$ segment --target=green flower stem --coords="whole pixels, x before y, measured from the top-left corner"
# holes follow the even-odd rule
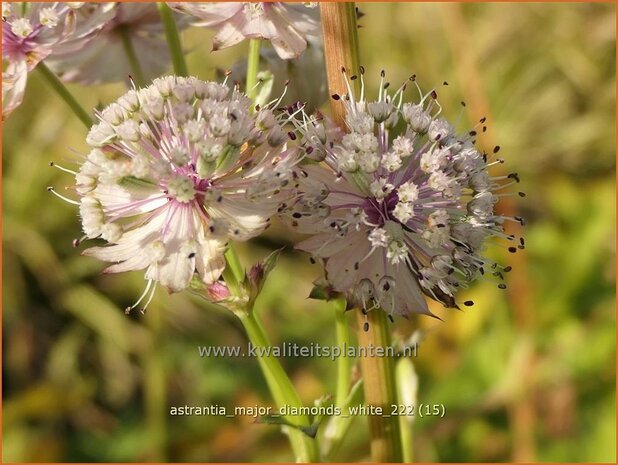
[[[167,443],[167,401],[166,370],[163,362],[164,354],[162,349],[164,332],[164,319],[160,308],[149,311],[146,319],[151,331],[153,346],[145,355],[144,366],[144,398],[146,418],[146,425],[149,439],[148,460],[154,462],[166,462]]]
[[[240,284],[244,282],[245,278],[245,272],[234,248],[232,243],[230,243],[225,253],[226,265],[223,274],[223,278],[233,294],[238,295],[240,288]]]
[[[345,348],[350,346],[350,332],[348,324],[345,299],[341,298],[335,301],[335,322],[337,346],[341,349],[341,354],[337,359],[337,376],[335,400],[335,406],[339,407],[342,411],[342,415],[335,416],[330,419],[330,423],[326,428],[324,440],[321,444],[324,455],[331,458],[336,449],[348,430],[350,422],[346,412],[350,396],[351,368],[351,361],[345,352]],[[355,386],[356,391],[362,392],[362,390]]]
[[[145,87],[146,83],[144,74],[131,39],[126,26],[121,26],[116,29],[119,35],[128,61],[131,69],[132,77],[135,81],[138,87]]]
[[[79,104],[75,98],[58,77],[41,61],[36,67],[39,73],[57,93],[67,104],[84,125],[89,129],[93,124],[93,120],[86,110]]]
[[[271,355],[262,354],[257,358],[274,401],[279,408],[286,406],[295,407],[302,407],[302,403],[293,385],[278,360]],[[319,453],[316,441],[297,429],[290,427],[288,434],[297,462],[319,462]],[[248,337],[255,348],[266,348],[272,346],[256,315],[252,310],[244,313],[238,311],[238,315],[247,333]],[[305,427],[310,427],[310,419],[305,416],[290,416],[285,418],[290,424]]]
[[[345,299],[338,299],[336,302],[337,307],[335,311],[336,333],[337,344],[341,350],[341,356],[337,358],[337,384],[335,400],[335,405],[339,407],[343,406],[347,399],[350,387],[351,373],[351,366],[350,359],[344,352],[346,347],[350,346],[350,334],[347,317],[346,308],[346,303]]]
[[[278,408],[286,406],[301,407],[302,403],[291,381],[277,359],[272,354],[260,353],[258,359],[259,364],[272,396]],[[226,267],[223,273],[223,277],[232,295],[242,296],[245,279],[245,272],[232,244],[230,244],[225,254]],[[319,454],[316,441],[297,429],[289,427],[289,438],[297,462],[314,462],[319,460]],[[257,348],[266,348],[272,346],[252,307],[234,312],[241,321],[253,346]],[[307,428],[311,426],[309,418],[305,416],[293,416],[285,418],[290,424]]]
[[[254,99],[258,92],[258,80],[257,76],[259,72],[260,58],[260,51],[261,39],[249,39],[249,46],[246,81],[246,93],[249,98]]]
[[[327,428],[324,438],[324,442],[320,445],[324,446],[323,454],[329,460],[334,461],[335,456],[353,422],[357,417],[354,415],[348,415],[349,407],[362,403],[363,399],[363,382],[361,378],[351,389],[345,401],[340,405],[342,414],[331,419],[336,423],[331,435]]]
[[[172,60],[174,71],[177,76],[188,76],[188,70],[183,52],[179,34],[173,12],[165,2],[159,2],[157,3],[164,28],[166,37]]]
[[[365,404],[382,408],[382,415],[369,415],[371,437],[370,441],[372,461],[379,462],[401,462],[403,458],[399,418],[391,415],[392,405],[398,405],[397,384],[396,386],[394,360],[390,357],[360,357],[360,363],[364,381]],[[386,313],[380,309],[375,309],[367,314],[368,331],[365,331],[365,315],[358,311],[358,333],[359,347],[389,347],[391,343],[390,331]]]
[[[406,358],[402,358],[396,362],[395,367],[397,386],[397,393],[399,401],[404,404],[403,399],[406,398],[404,391],[409,388],[409,384],[416,376],[413,365],[410,359]],[[413,426],[414,416],[401,415],[399,418],[401,437],[402,452],[403,462],[408,463],[413,463]]]

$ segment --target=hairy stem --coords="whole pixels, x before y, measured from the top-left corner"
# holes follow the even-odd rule
[[[93,124],[93,120],[86,110],[79,104],[75,98],[58,77],[41,61],[36,67],[39,73],[66,103],[85,126],[89,129]]]
[[[180,38],[173,12],[165,2],[158,2],[158,6],[163,25],[164,25],[165,33],[173,64],[174,72],[177,76],[189,76],[188,70],[183,52]]]

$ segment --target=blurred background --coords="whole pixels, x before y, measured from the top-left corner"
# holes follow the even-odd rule
[[[491,246],[489,255],[513,266],[504,292],[490,282],[478,282],[460,299],[473,298],[476,305],[461,312],[432,308],[445,322],[425,318],[396,321],[392,329],[403,337],[422,327],[428,332],[413,361],[419,378],[418,402],[445,404],[446,414],[443,419],[416,418],[414,444],[416,461],[615,462],[615,5],[607,3],[535,4],[361,4],[361,54],[370,84],[377,82],[381,68],[397,84],[415,72],[424,90],[448,80],[449,86],[437,89],[447,116],[457,118],[466,102],[460,129],[486,115],[490,128],[480,143],[486,147],[501,146],[506,170],[519,172],[527,198],[504,198],[501,211],[525,216],[526,249],[513,255]],[[255,359],[200,358],[196,346],[245,344],[243,329],[231,313],[209,306],[187,294],[170,296],[161,290],[145,315],[125,316],[123,309],[143,291],[143,274],[101,275],[103,264],[80,255],[70,242],[81,233],[76,209],[45,192],[47,187],[72,185],[72,177],[47,166],[50,159],[69,166],[86,150],[84,127],[33,72],[23,105],[3,124],[3,458],[5,462],[104,461],[291,461],[287,440],[275,426],[253,424],[252,418],[171,417],[171,405],[269,405],[271,400]],[[292,237],[280,227],[239,249],[247,266],[282,245],[287,247],[257,306],[275,345],[285,342],[335,344],[333,306],[305,298],[320,270],[291,248]],[[247,43],[210,54],[212,32],[192,28],[184,32],[192,74],[211,79],[219,69],[229,69],[246,53]],[[282,359],[306,405],[335,389],[335,363],[328,359]],[[369,460],[366,418],[358,418],[335,460]],[[87,88],[70,86],[86,108],[109,103],[124,93],[124,83]],[[314,67],[298,72],[294,79],[303,85],[321,81]]]

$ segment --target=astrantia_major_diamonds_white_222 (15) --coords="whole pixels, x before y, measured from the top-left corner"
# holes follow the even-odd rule
[[[305,164],[295,199],[281,215],[295,231],[312,235],[296,245],[323,263],[328,287],[347,295],[349,302],[367,312],[380,307],[390,315],[431,314],[423,294],[450,308],[457,307],[456,293],[482,274],[492,275],[498,279],[500,288],[504,288],[503,273],[511,270],[511,266],[502,266],[483,256],[485,240],[492,235],[512,243],[516,238],[505,233],[504,221],[524,222],[520,217],[509,217],[495,213],[494,207],[504,190],[520,180],[517,174],[491,176],[487,169],[504,161],[493,157],[499,146],[489,156],[475,148],[476,129],[459,135],[450,123],[441,117],[441,109],[435,89],[423,95],[414,75],[410,79],[420,94],[418,103],[403,102],[407,82],[391,94],[383,72],[377,99],[372,101],[365,98],[364,71],[361,67],[359,99],[352,88],[357,76],[348,77],[343,69],[348,91],[345,95],[331,96],[344,106],[346,131],[333,130],[334,122],[323,116],[302,114],[295,122],[302,136],[298,141],[304,149],[321,154],[321,163]],[[522,237],[516,247],[508,247],[511,252],[524,247]],[[478,124],[484,128],[485,118]]]
[[[102,239],[109,244],[86,249],[83,254],[114,263],[106,269],[109,274],[133,270],[145,270],[146,288],[140,299],[126,311],[141,305],[144,310],[152,299],[157,282],[171,292],[178,292],[188,287],[195,276],[207,286],[217,283],[225,267],[224,253],[230,240],[243,241],[258,235],[268,226],[271,217],[289,193],[291,178],[298,160],[296,148],[287,149],[288,136],[279,127],[289,115],[276,116],[272,109],[279,101],[251,112],[251,100],[235,88],[215,82],[205,82],[192,77],[167,76],[155,79],[147,88],[131,90],[97,114],[99,122],[92,127],[86,139],[91,148],[75,175],[79,202],[60,196],[79,206],[84,235],[76,244],[86,239]]]

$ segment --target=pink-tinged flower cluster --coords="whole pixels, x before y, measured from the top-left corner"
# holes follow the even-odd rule
[[[126,80],[132,71],[126,51],[129,46],[132,50],[146,79],[151,79],[165,72],[170,62],[169,50],[163,34],[164,30],[157,7],[154,3],[113,3],[111,13],[102,13],[106,4],[100,4],[94,8],[83,7],[77,10],[77,21],[88,21],[102,14],[106,14],[107,18],[95,41],[90,41],[80,49],[69,53],[55,54],[49,65],[65,82],[76,82],[88,85]],[[178,27],[185,27],[188,21],[177,21]]]
[[[390,314],[406,315],[410,313],[430,314],[424,294],[448,307],[457,307],[456,293],[482,274],[492,274],[500,280],[511,267],[503,267],[483,257],[485,239],[494,235],[512,242],[515,238],[504,233],[504,220],[522,222],[521,218],[508,218],[493,212],[501,190],[519,181],[517,174],[491,177],[487,169],[503,160],[490,161],[488,156],[475,148],[476,130],[459,135],[450,123],[440,117],[441,110],[435,90],[423,95],[419,88],[420,102],[403,104],[404,85],[391,95],[382,79],[378,100],[369,101],[364,98],[364,82],[358,101],[349,84],[347,95],[333,95],[345,108],[348,133],[327,130],[330,124],[325,118],[305,116],[296,123],[303,136],[300,141],[306,150],[322,154],[323,162],[302,167],[307,175],[300,178],[297,199],[285,213],[285,217],[294,229],[313,236],[298,244],[298,248],[323,261],[327,280],[335,291],[346,293],[352,302],[366,311],[381,308]]]
[[[196,275],[206,286],[216,283],[225,266],[224,253],[229,240],[245,241],[265,230],[287,192],[297,159],[294,150],[286,150],[287,135],[281,133],[278,122],[269,107],[251,113],[251,101],[241,93],[222,84],[190,78],[168,76],[156,79],[149,87],[128,92],[98,114],[99,122],[88,132],[87,141],[92,148],[76,176],[76,189],[81,198],[79,204],[85,238],[106,240],[109,245],[87,249],[84,254],[115,263],[105,271],[111,273],[144,269],[148,284],[143,296],[133,307],[151,298],[158,282],[173,293],[187,288]]]
[[[27,79],[27,73],[34,69],[41,61],[57,53],[71,53],[79,49],[92,39],[108,18],[114,4],[106,3],[98,7],[98,14],[85,21],[77,21],[76,10],[82,8],[92,8],[92,6],[62,2],[36,3],[14,3],[2,2],[2,59],[7,68],[3,72],[3,118],[7,117],[22,102]]]
[[[245,39],[264,39],[270,41],[281,59],[291,59],[297,57],[305,50],[307,44],[306,37],[317,35],[319,30],[319,13],[315,5],[301,3],[297,4],[277,2],[178,2],[169,4],[172,8],[198,18],[196,25],[217,29],[217,33],[213,39],[213,50],[217,50],[238,44]]]

